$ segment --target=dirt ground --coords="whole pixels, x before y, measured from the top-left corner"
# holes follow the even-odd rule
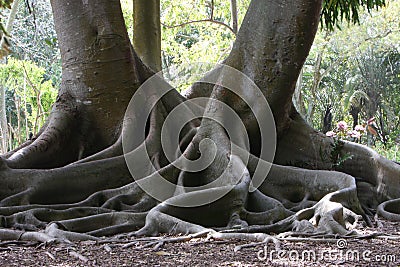
[[[155,249],[154,244],[150,246],[148,241],[127,237],[127,235],[114,237],[119,242],[102,242],[86,241],[68,245],[60,244],[44,246],[36,243],[24,243],[6,242],[0,243],[0,266],[141,266],[319,266],[400,266],[400,223],[380,221],[378,228],[365,228],[362,233],[384,232],[395,238],[379,238],[355,240],[351,239],[346,239],[323,241],[282,241],[280,251],[276,251],[272,244],[243,248],[235,253],[236,246],[250,243],[236,240],[229,241],[209,240],[198,238],[186,242],[174,243],[167,243],[160,247]]]

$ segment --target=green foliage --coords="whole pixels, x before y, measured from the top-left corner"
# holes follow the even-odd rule
[[[318,32],[312,49],[303,69],[301,99],[303,116],[307,118],[309,108],[314,105],[315,111],[309,120],[313,127],[319,130],[323,130],[323,118],[328,107],[332,107],[333,122],[344,121],[349,125],[353,125],[353,119],[349,113],[352,106],[360,109],[358,124],[364,124],[370,117],[375,117],[379,129],[386,139],[386,146],[377,138],[362,136],[359,142],[369,145],[390,159],[399,161],[399,153],[395,153],[400,147],[400,53],[400,1],[396,1],[386,1],[386,6],[376,11],[359,11],[360,25],[343,25],[341,29],[331,32],[326,30]],[[322,79],[315,93],[312,92],[314,78],[320,74]],[[322,54],[321,67],[317,69],[316,58]],[[342,139],[349,139],[348,135],[343,133]]]
[[[319,153],[321,161],[330,165],[331,170],[335,170],[337,168],[341,167],[344,163],[346,161],[353,158],[353,155],[349,153],[343,153],[343,148],[345,143],[339,138],[335,137],[334,137],[329,150],[323,150],[321,146],[320,149]]]
[[[0,0],[0,8],[5,9],[3,8],[7,8],[10,9],[11,7],[11,3],[12,5],[13,0]]]
[[[400,162],[400,142],[395,143],[397,142],[394,140],[390,140],[386,146],[385,146],[381,143],[377,143],[374,147],[375,150],[380,154],[388,159],[398,162]]]
[[[331,144],[330,161],[332,164],[334,169],[341,166],[345,161],[352,158],[354,156],[349,153],[347,153],[343,154],[342,149],[343,151],[344,143],[344,142],[339,139],[335,138],[333,143]]]
[[[7,25],[6,27],[3,23],[3,19],[1,15],[1,11],[4,9],[11,9],[11,5],[13,2],[13,0],[0,0],[0,38],[1,42],[0,53],[0,59],[7,55],[10,51],[8,40],[5,36],[9,36],[9,34],[6,29]]]
[[[132,0],[121,0],[121,6],[125,23],[128,33],[129,36],[132,41],[133,37],[133,5]]]
[[[51,6],[49,0],[35,0],[34,9],[30,11],[25,5],[21,4],[19,7],[17,17],[14,23],[13,31],[11,33],[11,44],[13,52],[10,56],[22,60],[27,60],[35,62],[35,64],[45,69],[45,76],[46,80],[52,80],[53,85],[57,87],[60,83],[61,77],[61,61],[52,14]],[[34,17],[31,12],[36,12]]]
[[[170,66],[188,66],[194,62],[206,62],[212,64],[205,64],[211,68],[215,63],[222,61],[228,55],[236,36],[231,30],[231,19],[230,1],[222,0],[189,0],[183,1],[165,0],[161,0],[162,45],[162,49],[163,67],[165,71],[164,75],[171,80],[175,77],[177,73],[184,71],[190,78],[193,71],[190,67],[184,69],[176,70]],[[130,37],[132,38],[133,25],[132,14],[132,0],[121,0],[121,4],[127,29]],[[238,0],[238,14],[239,26],[243,19],[250,1],[251,0]],[[188,79],[176,89],[182,90],[195,81]]]
[[[52,85],[52,81],[45,78],[45,69],[30,61],[23,61],[10,58],[6,64],[0,65],[0,83],[6,87],[6,93],[8,97],[7,110],[7,117],[11,119],[10,124],[14,129],[15,135],[22,139],[27,139],[26,132],[36,133],[44,123],[49,114],[51,107],[55,100],[57,95],[57,91]]]
[[[197,62],[206,62],[210,69],[215,63],[223,61],[229,53],[236,36],[230,29],[231,21],[230,1],[222,0],[213,1],[213,6],[210,0],[191,0],[185,1],[161,0],[162,39],[163,63],[163,68],[167,70],[164,74],[168,79],[172,80],[177,73],[171,66],[188,66],[192,63]],[[239,26],[244,17],[249,1],[238,1],[238,12]],[[194,81],[192,76],[177,88],[184,91]],[[185,72],[189,78],[192,71],[190,67],[185,69],[179,68],[180,73]]]
[[[172,65],[188,65],[192,62],[202,62],[213,63],[220,62],[228,55],[236,36],[231,30],[232,19],[229,0],[187,0],[183,1],[167,0],[161,0],[161,6],[162,38],[162,47],[163,69],[167,68]],[[368,11],[385,5],[385,0],[327,0],[323,2],[323,7],[321,15],[321,24],[328,29],[333,30],[334,25],[339,25],[344,20],[355,23],[360,22],[362,11],[365,7]],[[132,0],[121,0],[122,7],[128,31],[131,37],[132,31]],[[239,26],[243,19],[250,1],[251,0],[238,0],[238,10]],[[167,76],[174,76],[174,73],[163,73]],[[194,81],[186,81],[189,84]]]
[[[360,16],[359,12],[362,7],[366,8],[369,13],[372,9],[381,7],[385,5],[385,0],[324,0],[323,3],[323,7],[321,13],[321,25],[329,30],[333,30],[335,25],[340,28],[340,24],[345,20],[352,23],[360,23]]]

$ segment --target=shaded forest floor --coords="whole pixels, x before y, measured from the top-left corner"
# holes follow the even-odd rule
[[[234,248],[247,243],[240,241],[229,241],[207,240],[199,238],[179,243],[167,243],[155,250],[154,245],[145,247],[150,243],[122,235],[114,237],[118,242],[105,242],[83,241],[72,245],[60,244],[45,246],[34,243],[24,243],[6,242],[0,243],[0,266],[135,266],[400,266],[400,240],[391,240],[380,238],[356,240],[349,239],[339,245],[336,241],[310,241],[302,242],[282,241],[280,255],[274,250],[272,243],[267,246],[259,245],[255,247],[243,248],[235,253]],[[380,221],[377,228],[364,228],[363,233],[382,232],[400,237],[400,223]],[[344,247],[339,250],[338,245]]]

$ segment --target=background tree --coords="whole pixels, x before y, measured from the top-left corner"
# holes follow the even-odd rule
[[[161,71],[162,64],[161,63],[161,35],[160,12],[160,0],[149,1],[143,0],[133,0],[133,24],[134,26],[133,43],[134,48],[140,56],[141,60],[155,72]]]

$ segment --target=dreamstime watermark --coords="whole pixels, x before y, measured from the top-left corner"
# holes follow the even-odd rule
[[[369,249],[363,250],[352,249],[348,247],[347,241],[344,239],[339,239],[336,244],[336,248],[324,249],[318,249],[320,250],[312,249],[299,251],[298,250],[271,249],[266,245],[256,253],[258,260],[265,262],[288,262],[292,263],[313,262],[336,262],[359,263],[363,262],[368,263],[395,263],[399,260],[398,255],[392,254],[377,254],[370,250]]]
[[[227,65],[217,64],[211,72],[203,67],[211,64],[199,63],[186,66],[171,67],[167,70],[163,70],[171,79],[165,79],[161,73],[157,73],[143,83],[134,94],[125,113],[122,140],[124,155],[129,171],[136,182],[147,194],[160,201],[168,200],[170,205],[185,207],[201,206],[216,201],[231,191],[240,181],[243,175],[248,175],[246,168],[234,166],[234,159],[239,157],[245,167],[248,163],[250,155],[250,143],[246,128],[239,114],[235,112],[234,107],[228,105],[217,97],[201,97],[184,100],[174,89],[181,83],[190,80],[190,76],[194,76],[198,84],[223,89],[218,91],[225,96],[227,92],[232,92],[248,107],[258,124],[261,139],[260,150],[260,158],[252,176],[249,191],[254,191],[261,185],[269,172],[275,154],[276,144],[276,132],[274,118],[268,103],[261,91],[251,79],[241,72]],[[161,133],[161,142],[162,152],[175,168],[186,173],[193,172],[199,172],[209,167],[217,156],[218,149],[220,145],[211,138],[203,138],[199,143],[200,157],[193,160],[189,159],[183,155],[180,146],[182,129],[195,119],[212,120],[222,127],[228,136],[230,141],[229,163],[218,177],[214,177],[209,184],[193,187],[188,190],[181,184],[169,181],[163,177],[161,173],[154,170],[152,155],[145,143],[149,120],[151,116],[165,116],[161,119],[153,118],[157,123],[162,123]],[[177,203],[170,199],[174,192],[183,192],[194,191],[206,193],[193,194],[184,200],[180,199]],[[237,173],[234,178],[230,176],[231,171]],[[158,115],[152,111],[159,111]]]

